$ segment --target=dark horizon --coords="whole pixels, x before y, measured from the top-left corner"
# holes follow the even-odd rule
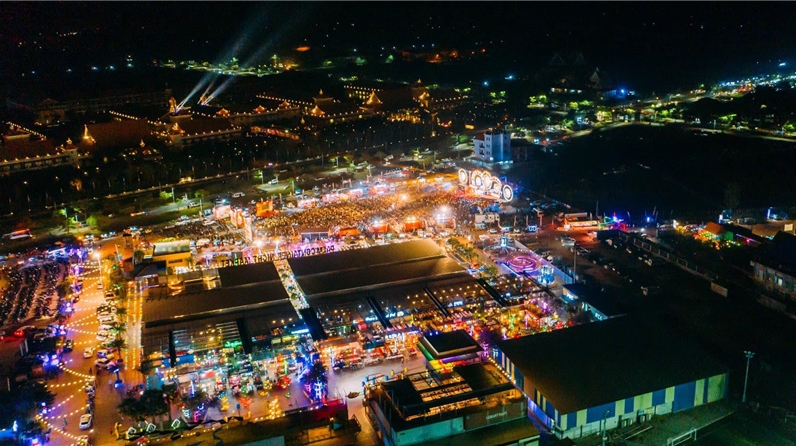
[[[59,70],[67,65],[83,66],[120,61],[129,54],[140,64],[159,59],[225,61],[234,56],[243,61],[258,62],[277,52],[287,54],[305,44],[316,57],[361,54],[366,58],[391,49],[417,51],[442,48],[462,51],[483,48],[502,70],[528,75],[547,65],[556,53],[569,60],[582,53],[586,66],[608,72],[616,82],[638,90],[651,91],[693,87],[698,84],[776,70],[781,62],[792,65],[788,57],[796,46],[796,37],[787,21],[794,9],[791,4],[689,3],[687,8],[659,3],[489,3],[411,3],[326,3],[143,3],[18,3],[6,3],[0,15],[5,53],[9,57],[6,76],[12,84],[24,70]],[[40,50],[30,43],[39,39],[46,43]],[[47,46],[65,47],[66,51],[48,50]],[[76,31],[78,36],[56,36]]]

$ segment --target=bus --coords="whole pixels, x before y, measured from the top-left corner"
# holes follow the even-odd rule
[[[4,235],[3,238],[13,240],[24,239],[33,237],[31,233],[30,229],[22,229],[24,230],[15,231],[11,233],[7,234]]]

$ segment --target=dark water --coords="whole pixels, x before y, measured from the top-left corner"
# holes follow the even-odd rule
[[[509,176],[526,186],[582,209],[594,211],[598,200],[600,212],[626,216],[629,211],[633,219],[639,219],[656,209],[660,218],[715,218],[722,209],[735,201],[737,209],[760,209],[772,206],[790,207],[796,205],[796,144],[792,143],[726,135],[699,136],[680,126],[655,127],[637,125],[596,133],[576,139],[556,149],[558,156],[532,149],[528,162],[514,165]]]

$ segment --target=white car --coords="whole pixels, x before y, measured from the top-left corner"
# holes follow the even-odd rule
[[[91,428],[92,426],[93,420],[93,416],[90,414],[85,414],[80,417],[79,428],[81,430],[87,430]]]
[[[102,359],[97,359],[94,364],[95,364],[95,367],[100,368],[104,368],[108,370],[110,370],[116,367],[116,362],[110,360],[106,358],[100,358]]]
[[[83,358],[89,358],[93,357],[95,350],[93,347],[89,347],[89,348],[84,349],[83,356]]]
[[[271,185],[277,184],[278,183],[277,179],[273,179],[271,180],[270,180],[268,184]]]

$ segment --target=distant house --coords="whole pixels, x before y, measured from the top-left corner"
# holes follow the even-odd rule
[[[709,222],[701,232],[702,236],[716,241],[723,240],[732,241],[732,233],[726,231],[722,225],[714,222]]]
[[[584,284],[577,283],[564,285],[564,291],[563,295],[566,300],[579,307],[581,310],[590,315],[591,319],[595,321],[601,321],[626,314],[625,308],[620,304],[613,297],[597,288]]]
[[[137,120],[125,119],[123,120],[116,120],[104,123],[92,124],[88,124],[84,127],[84,131],[79,143],[82,147],[90,150],[110,148],[130,148],[139,146],[141,141],[150,144],[156,142],[157,138],[153,133],[154,127],[144,120]]]
[[[315,95],[313,99],[313,105],[305,107],[303,117],[307,124],[318,126],[325,126],[369,118],[373,116],[372,110],[350,102],[341,102],[325,94],[320,90],[319,94]]]
[[[189,117],[188,118],[176,119],[166,124],[163,136],[176,147],[180,147],[201,142],[212,141],[228,140],[241,137],[242,133],[242,128],[234,125],[226,118],[221,117],[217,118]]]
[[[474,151],[473,158],[484,163],[500,163],[512,161],[511,142],[511,137],[509,133],[499,130],[491,130],[473,137]]]
[[[301,106],[285,101],[279,101],[271,99],[258,99],[255,102],[243,104],[228,104],[223,107],[218,107],[207,105],[194,106],[190,111],[195,117],[199,117],[221,119],[227,119],[234,126],[245,127],[288,119],[298,116],[301,110]]]
[[[791,306],[795,305],[796,297],[796,236],[780,231],[774,236],[773,243],[761,245],[758,249],[751,263],[754,270],[754,280],[773,296],[783,299]]]
[[[67,140],[65,144],[58,146],[52,140],[31,130],[24,129],[12,124],[2,131],[2,141],[0,141],[0,173],[18,171],[43,169],[60,165],[75,164],[87,156],[79,147],[73,144],[71,140]]]

